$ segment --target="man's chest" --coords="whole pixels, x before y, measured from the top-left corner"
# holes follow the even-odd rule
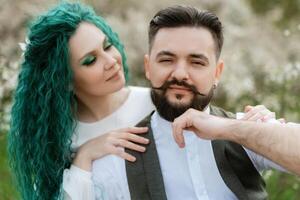
[[[168,199],[174,200],[185,199],[223,199],[226,197],[225,199],[235,199],[233,194],[225,184],[219,172],[214,155],[211,142],[207,140],[201,140],[191,133],[185,133],[185,138],[186,146],[182,149],[174,142],[172,137],[162,137],[154,131],[153,132],[163,178],[165,188]]]

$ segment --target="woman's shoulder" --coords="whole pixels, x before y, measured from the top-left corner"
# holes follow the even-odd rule
[[[144,87],[133,86],[129,86],[130,93],[129,97],[132,98],[130,99],[136,102],[138,100],[142,100],[140,101],[145,100],[147,102],[151,101],[150,88]]]
[[[146,87],[136,86],[128,86],[128,88],[129,88],[131,92],[136,93],[146,94],[150,94],[150,88]]]
[[[147,107],[152,110],[154,109],[154,107],[151,98],[150,92],[150,88],[145,87],[129,86],[130,92],[130,94],[128,100],[129,105],[133,106],[136,108],[143,107]]]

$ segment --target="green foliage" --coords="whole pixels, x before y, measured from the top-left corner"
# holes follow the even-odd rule
[[[269,171],[265,173],[265,177],[267,185],[267,190],[269,194],[269,199],[272,200],[298,200],[300,196],[300,181],[299,177],[295,177],[295,176],[283,173],[271,171]]]
[[[263,16],[272,11],[276,9],[280,11],[282,13],[281,14],[275,22],[277,25],[284,28],[289,26],[291,22],[295,21],[295,22],[299,23],[300,13],[300,1],[298,0],[248,0],[249,3],[252,9],[257,13]]]
[[[17,193],[15,188],[13,185],[12,177],[8,167],[8,164],[6,154],[6,134],[2,133],[0,133],[0,178],[1,176],[0,183],[0,196],[2,200],[12,200],[17,198]]]
[[[258,70],[257,68],[261,68],[261,66],[257,66],[253,65],[253,69],[249,75],[249,77],[255,85],[254,87],[255,89],[251,91],[245,91],[240,94],[238,98],[234,100],[227,94],[221,90],[218,94],[215,100],[215,105],[220,105],[229,110],[238,112],[243,110],[243,106],[248,105],[254,105],[263,104],[267,106],[272,111],[276,112],[278,118],[283,117],[288,117],[286,121],[296,121],[300,119],[300,95],[296,95],[300,93],[300,84],[299,86],[300,78],[300,68],[299,64],[292,63],[291,65],[285,66],[283,71],[274,72],[272,75],[267,71]],[[270,101],[271,98],[273,102]]]

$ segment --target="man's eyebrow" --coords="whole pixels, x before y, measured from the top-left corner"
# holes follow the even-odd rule
[[[190,54],[190,57],[194,58],[198,58],[205,61],[205,62],[209,63],[209,61],[208,57],[203,54]]]
[[[163,56],[175,56],[175,54],[169,51],[163,50],[164,51],[160,51],[157,55],[156,57]]]

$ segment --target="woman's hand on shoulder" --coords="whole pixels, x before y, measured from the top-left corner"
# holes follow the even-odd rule
[[[246,107],[245,105],[244,111],[245,113],[242,119],[244,120],[253,121],[265,122],[272,119],[276,119],[276,113],[271,111],[263,105],[259,105],[253,106],[247,105]]]
[[[137,159],[136,158],[123,150],[126,148],[140,152],[144,152],[146,149],[143,145],[148,144],[149,140],[148,139],[138,135],[138,134],[142,134],[147,132],[148,128],[146,127],[132,127],[130,128],[126,128],[113,131],[107,133],[103,135],[97,137],[88,141],[81,146],[78,151],[73,162],[73,164],[82,169],[89,171],[91,171],[92,161],[99,159],[107,155],[112,154],[116,155],[126,160],[133,162]]]

